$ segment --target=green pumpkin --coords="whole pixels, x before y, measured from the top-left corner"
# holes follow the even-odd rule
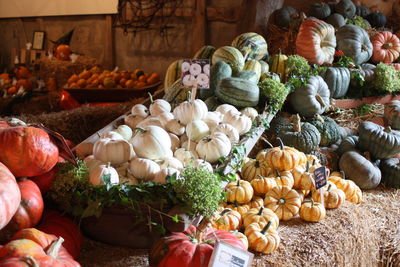
[[[216,48],[213,46],[209,45],[205,45],[196,52],[193,58],[194,59],[211,59],[214,52],[215,52]]]
[[[269,127],[265,132],[268,139],[271,143],[275,145],[279,145],[279,144],[276,140],[282,130],[283,129],[287,127],[291,124],[290,118],[283,116],[278,114],[272,119],[269,125]]]
[[[361,5],[356,5],[356,15],[362,17],[362,18],[366,18],[370,13],[371,15],[371,11],[367,6]]]
[[[345,25],[346,24],[346,20],[342,15],[337,13],[332,13],[326,20],[326,22],[332,25],[333,27],[338,28],[339,28]]]
[[[254,82],[239,78],[231,77],[229,78],[222,79],[219,83],[215,92],[216,95],[221,102],[233,105],[237,107],[253,107],[257,105],[259,101],[259,90],[258,86]]]
[[[163,99],[167,101],[172,105],[170,106],[174,107],[187,100],[189,96],[189,92],[191,91],[191,88],[187,88],[183,86],[182,79],[180,78],[172,85],[166,90],[164,91],[166,92],[163,98]]]
[[[212,64],[216,64],[218,62],[223,61],[230,65],[231,68],[233,73],[236,73],[242,70],[245,64],[245,60],[242,54],[239,50],[234,47],[230,46],[224,46],[219,48],[214,52],[214,53],[212,57]]]
[[[381,172],[377,166],[372,163],[366,158],[360,154],[354,151],[350,151],[343,154],[340,159],[339,164],[340,169],[344,172],[347,178],[354,181],[361,189],[371,189],[376,188],[379,184],[381,180]]]
[[[253,71],[249,70],[244,70],[238,73],[233,77],[235,77],[250,81],[251,82],[257,84],[259,80],[259,77],[257,73]]]
[[[290,24],[294,20],[299,18],[299,12],[294,8],[289,6],[285,6],[281,8],[276,10],[275,10],[271,16],[274,24],[282,28],[289,28]]]
[[[295,88],[294,92],[291,95],[290,99],[293,107],[301,116],[308,117],[313,117],[314,115],[321,114],[327,110],[330,106],[330,92],[327,85],[323,79],[319,76],[311,76],[308,80],[307,84],[303,86]]]
[[[328,117],[322,116],[317,115],[317,116],[307,120],[307,122],[312,124],[313,125],[317,128],[321,135],[321,140],[319,145],[322,146],[326,147],[336,143],[341,139],[340,134],[339,125],[332,119]]]
[[[318,146],[321,140],[321,136],[317,128],[311,124],[306,122],[301,123],[299,115],[294,115],[292,119],[292,123],[288,124],[286,127],[282,127],[279,133],[278,132],[278,137],[282,140],[285,145],[293,147],[305,153],[310,153],[318,148]]]
[[[370,152],[372,156],[378,159],[382,159],[391,158],[400,153],[400,132],[390,129],[390,127],[385,128],[372,122],[366,121],[361,123],[360,124],[358,129],[359,133],[359,146],[362,150]]]
[[[209,111],[215,111],[218,106],[222,104],[224,104],[220,102],[216,96],[213,96],[208,98],[204,101]]]
[[[337,45],[336,50],[342,50],[345,55],[353,59],[354,63],[357,65],[367,62],[371,58],[373,49],[368,33],[360,27],[356,25],[346,25],[339,28],[336,33]]]
[[[384,184],[393,188],[400,189],[400,159],[396,158],[392,158],[390,159],[382,160],[380,164],[380,168],[382,173],[382,181]]]
[[[312,4],[309,11],[309,16],[310,16],[323,20],[328,17],[331,13],[331,10],[328,4],[323,2],[318,2]]]
[[[383,13],[377,11],[371,13],[366,17],[367,21],[371,24],[372,27],[377,28],[383,27],[385,26],[387,22],[387,18],[386,17]]]
[[[181,78],[182,74],[181,71],[181,67],[183,60],[177,60],[173,62],[172,62],[167,69],[164,80],[164,89],[166,93],[169,93],[168,89],[174,89],[170,87],[177,81],[177,80]]]
[[[357,148],[359,140],[359,138],[360,137],[352,135],[354,136],[348,136],[342,140],[337,150],[337,152],[339,155],[343,155],[345,153],[349,151],[354,151],[358,152],[359,151]]]
[[[331,98],[339,98],[345,96],[349,88],[350,82],[350,72],[348,68],[342,67],[328,67],[321,72],[320,75],[325,81],[327,84],[330,91]]]
[[[218,63],[213,64],[210,70],[210,88],[212,92],[216,92],[215,91],[220,80],[232,76],[232,71],[231,67],[227,63],[223,61],[216,62]]]
[[[390,126],[394,129],[399,130],[400,128],[400,101],[398,100],[394,100],[385,105],[384,110],[384,117],[387,121]]]
[[[350,0],[341,0],[340,2],[336,4],[335,9],[336,13],[338,13],[342,15],[344,17],[348,19],[353,19],[356,13],[356,7],[352,1]]]
[[[231,45],[232,46],[236,48],[242,53],[246,60],[247,59],[253,59],[258,60],[268,56],[268,45],[264,37],[256,33],[252,32],[249,32],[241,34],[234,39]]]

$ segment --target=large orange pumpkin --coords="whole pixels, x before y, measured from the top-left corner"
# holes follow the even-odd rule
[[[394,34],[388,31],[384,31],[374,35],[372,39],[373,50],[372,61],[376,63],[381,62],[387,63],[391,63],[395,61],[400,55],[400,41],[398,37]]]
[[[70,48],[68,45],[58,45],[55,51],[55,57],[60,60],[70,60],[71,49]]]
[[[48,172],[54,167],[58,160],[59,155],[57,146],[52,142],[48,134],[43,130],[33,127],[16,126],[18,127],[0,128],[0,161],[5,164],[14,175],[18,177],[26,176],[27,177],[36,176]]]
[[[7,225],[17,210],[19,206],[21,199],[21,194],[14,176],[8,169],[7,167],[0,162],[0,229]]]

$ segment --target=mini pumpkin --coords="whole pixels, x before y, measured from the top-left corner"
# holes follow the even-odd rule
[[[340,189],[336,189],[334,188],[330,185],[329,184],[327,188],[322,190],[323,192],[324,202],[324,206],[329,209],[334,209],[339,207],[343,204],[346,199],[346,196],[344,192]],[[317,202],[322,202],[321,199],[321,194],[320,190],[315,190],[312,194],[312,199]]]
[[[300,182],[299,180],[298,188],[301,190],[311,190],[315,188],[315,184],[314,175],[310,170],[309,163],[307,162],[305,171],[303,172],[299,178]]]
[[[274,177],[275,181],[276,181],[276,185],[281,186],[286,186],[290,188],[290,189],[293,187],[294,183],[294,179],[292,173],[289,171],[283,171],[281,172],[277,170],[275,170],[276,172],[276,177]]]
[[[383,31],[376,34],[372,37],[373,53],[371,60],[376,63],[382,62],[385,63],[391,63],[395,61],[400,55],[400,40],[396,35],[391,32],[387,31]]]
[[[225,206],[226,209],[230,209],[239,213],[241,215],[242,219],[243,217],[247,212],[250,208],[249,204],[242,204],[234,203]]]
[[[227,193],[227,201],[232,203],[236,202],[242,204],[244,204],[250,202],[253,196],[254,192],[254,191],[251,185],[248,181],[242,180],[232,182],[228,183],[225,189]]]
[[[261,207],[259,208],[255,208],[249,209],[247,213],[243,215],[243,226],[246,227],[253,223],[258,223],[261,227],[271,222],[270,230],[271,229],[275,230],[278,228],[279,224],[279,219],[277,215],[271,210],[267,208]]]
[[[245,250],[247,250],[249,245],[248,240],[246,236],[247,235],[245,235],[237,230],[232,231],[230,232],[243,243]]]
[[[264,206],[264,199],[258,196],[254,195],[252,200],[249,204],[250,208],[258,208]]]
[[[243,166],[241,170],[241,174],[244,180],[251,181],[259,176],[264,176],[264,177],[269,175],[272,173],[272,169],[263,161],[260,161],[256,159],[251,159]]]
[[[217,162],[219,158],[223,157],[228,155],[231,150],[231,144],[229,138],[224,134],[220,132],[216,132],[200,140],[196,146],[196,152],[198,153],[199,157],[211,163]]]
[[[254,193],[258,195],[264,196],[267,192],[277,185],[277,180],[271,177],[264,177],[260,175],[257,175],[257,178],[251,180],[251,184],[254,190]]]
[[[98,185],[102,185],[106,184],[106,176],[110,176],[108,178],[109,183],[114,185],[119,184],[119,177],[118,173],[114,168],[109,165],[97,165],[97,166],[89,170],[89,180],[91,184],[96,186]]]
[[[237,112],[230,110],[224,114],[223,123],[231,124],[234,128],[235,127],[239,134],[240,135],[242,135],[246,133],[251,129],[252,123],[251,119],[248,117],[244,115],[239,112]]]
[[[318,222],[324,219],[326,215],[326,211],[324,206],[320,203],[316,202],[312,199],[309,201],[305,201],[301,206],[299,212],[300,218],[306,221],[311,222]]]
[[[109,162],[112,164],[121,164],[129,161],[134,155],[134,151],[131,144],[128,141],[121,139],[114,140],[109,138],[99,139],[99,140],[95,142],[93,149],[93,154],[96,159],[105,162]]]
[[[279,219],[284,220],[289,220],[296,215],[299,211],[301,204],[301,200],[299,194],[295,190],[285,186],[276,186],[266,194],[264,202],[264,206],[272,210],[277,214]]]
[[[254,250],[265,254],[269,254],[276,250],[279,246],[280,242],[280,238],[276,230],[270,230],[271,222],[264,226],[265,227],[260,227],[260,225],[256,223],[250,224],[247,228],[246,226],[245,235],[247,236],[249,243],[249,247]]]
[[[331,176],[329,177],[329,181],[331,181],[336,185],[338,189],[342,190],[345,194],[346,201],[347,200],[357,204],[362,202],[362,193],[359,187],[351,180],[346,180],[343,172],[343,178],[338,176]]]
[[[167,132],[163,128],[156,126],[148,126],[143,129],[138,129],[131,141],[133,147],[139,157],[151,159],[161,159],[168,156],[172,155],[171,146],[171,140]]]
[[[218,207],[217,211],[211,224],[213,228],[221,230],[230,231],[236,230],[240,228],[241,226],[242,220],[241,216],[238,212],[228,208]]]

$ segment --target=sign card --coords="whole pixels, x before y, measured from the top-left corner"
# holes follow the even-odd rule
[[[213,252],[211,256],[210,261],[208,267],[250,267],[253,260],[254,254],[244,250],[240,249],[222,241],[216,241]]]
[[[181,66],[182,78],[182,82],[185,87],[192,88],[194,87],[198,89],[210,89],[210,61],[207,59],[184,59]]]
[[[318,168],[314,171],[315,186],[317,190],[321,188],[327,184],[327,171],[325,166],[322,166]]]

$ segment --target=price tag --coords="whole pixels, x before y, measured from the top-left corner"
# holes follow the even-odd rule
[[[327,184],[327,170],[325,166],[324,166],[317,168],[314,172],[315,186],[317,190],[321,188]]]
[[[213,252],[211,256],[210,261],[208,267],[250,267],[254,258],[254,254],[251,253],[233,246],[228,243],[221,241],[216,241]]]
[[[246,51],[244,56],[245,60],[247,60],[250,52],[252,52],[250,51],[257,48],[257,45],[252,41],[248,39],[246,40],[245,41],[243,47],[246,47]]]
[[[207,59],[184,59],[181,66],[182,78],[182,82],[185,87],[190,88],[195,87],[199,89],[210,89],[210,61]]]

